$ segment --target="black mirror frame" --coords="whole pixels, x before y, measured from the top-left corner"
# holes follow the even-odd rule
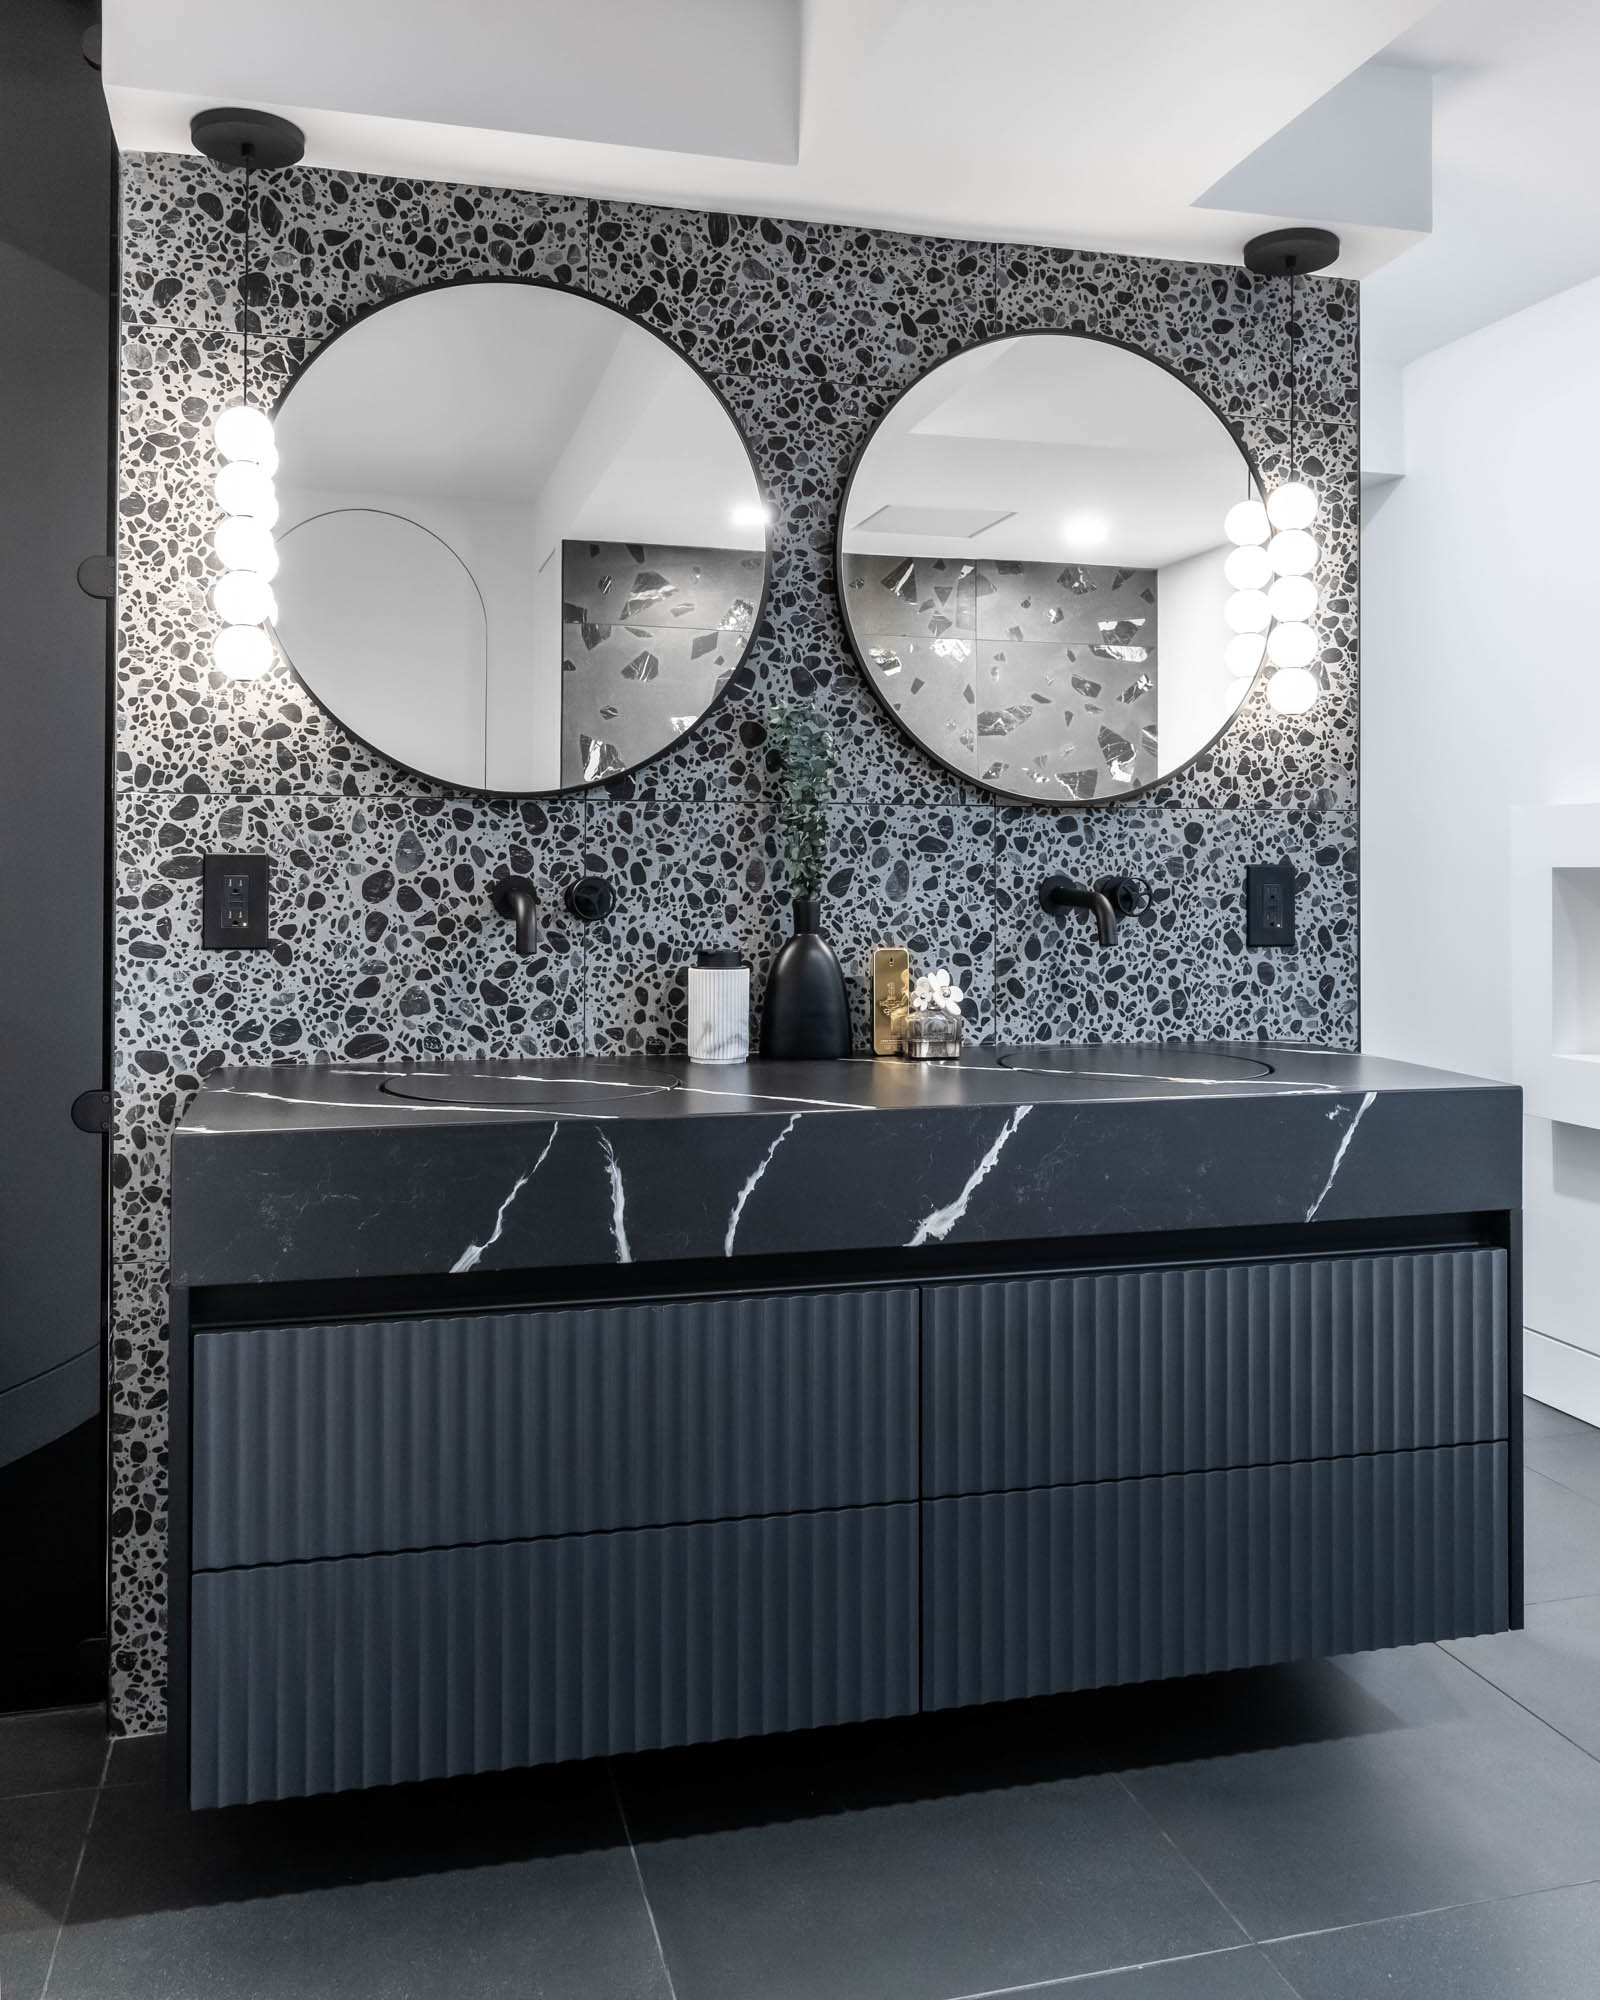
[[[444,779],[405,763],[355,731],[303,677],[273,633],[279,656],[302,691],[349,739],[398,770],[449,793],[481,797],[541,800],[576,796],[647,770],[685,743],[722,704],[742,672],[761,637],[772,585],[774,508],[746,431],[717,382],[691,357],[626,308],[577,285],[561,284],[547,277],[468,272],[433,283],[410,286],[360,309],[292,369],[269,411],[275,424],[289,396],[317,361],[339,339],[380,314],[417,297],[437,292],[489,285],[513,285],[578,298],[607,310],[661,343],[699,378],[724,413],[747,458],[754,486],[767,515],[763,539],[763,581],[749,635],[721,690],[686,730],[625,771],[579,784],[532,790],[479,787]]]
[[[881,412],[852,461],[837,514],[834,543],[834,577],[840,617],[851,653],[868,687],[901,736],[942,769],[1005,804],[1049,811],[1079,812],[1111,807],[1146,797],[1175,781],[1211,752],[1233,726],[1267,668],[1263,658],[1239,702],[1215,734],[1182,765],[1139,786],[1088,799],[1043,799],[996,788],[940,755],[907,728],[872,671],[849,615],[844,543],[846,524],[856,478],[873,444],[902,401],[941,368],[969,354],[1000,343],[1039,335],[1089,341],[1123,350],[1172,377],[1203,403],[1235,444],[1256,497],[1265,502],[1266,491],[1257,460],[1246,445],[1241,426],[1226,417],[1211,398],[1174,365],[1131,342],[1085,328],[1054,326],[1012,326],[948,352],[901,389]]]

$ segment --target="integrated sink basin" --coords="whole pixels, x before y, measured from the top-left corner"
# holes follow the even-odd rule
[[[999,1066],[1027,1073],[1159,1081],[1234,1083],[1271,1078],[1276,1066],[1268,1061],[1182,1045],[1124,1045],[1102,1046],[1045,1046],[1001,1052]]]
[[[621,1065],[568,1059],[552,1065],[443,1065],[433,1069],[414,1069],[382,1079],[381,1092],[394,1098],[449,1107],[511,1108],[576,1113],[661,1095],[680,1088],[680,1079],[669,1072],[630,1062],[624,1078]]]

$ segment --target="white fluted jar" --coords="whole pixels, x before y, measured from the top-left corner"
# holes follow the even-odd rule
[[[750,969],[734,950],[700,951],[688,971],[688,1054],[692,1061],[706,1063],[744,1063],[749,1059]]]

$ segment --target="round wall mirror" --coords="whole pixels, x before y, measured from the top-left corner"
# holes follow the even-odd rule
[[[277,642],[307,691],[347,730],[404,766],[457,787],[511,794],[552,793],[624,773],[665,751],[713,706],[753,642],[768,576],[767,516],[749,449],[726,406],[698,370],[653,333],[595,299],[541,284],[488,280],[414,294],[364,316],[315,355],[287,389],[276,416],[280,508]]]
[[[1208,403],[1170,371],[1126,348],[1088,336],[1045,331],[992,340],[938,365],[898,398],[872,434],[847,486],[838,539],[838,583],[847,629],[872,687],[904,730],[945,766],[999,794],[1036,803],[1090,803],[1129,797],[1180,771],[1224,731],[1254,679],[1229,672],[1225,515],[1258,489],[1238,442]]]

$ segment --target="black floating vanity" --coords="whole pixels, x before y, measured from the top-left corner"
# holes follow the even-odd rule
[[[1514,1089],[1358,1057],[1268,1047],[975,1050],[956,1066],[884,1062],[697,1068],[683,1061],[229,1070],[203,1088],[173,1141],[172,1733],[175,1784],[201,1807],[834,1723],[1484,1632],[1520,1624],[1520,1094]]]

